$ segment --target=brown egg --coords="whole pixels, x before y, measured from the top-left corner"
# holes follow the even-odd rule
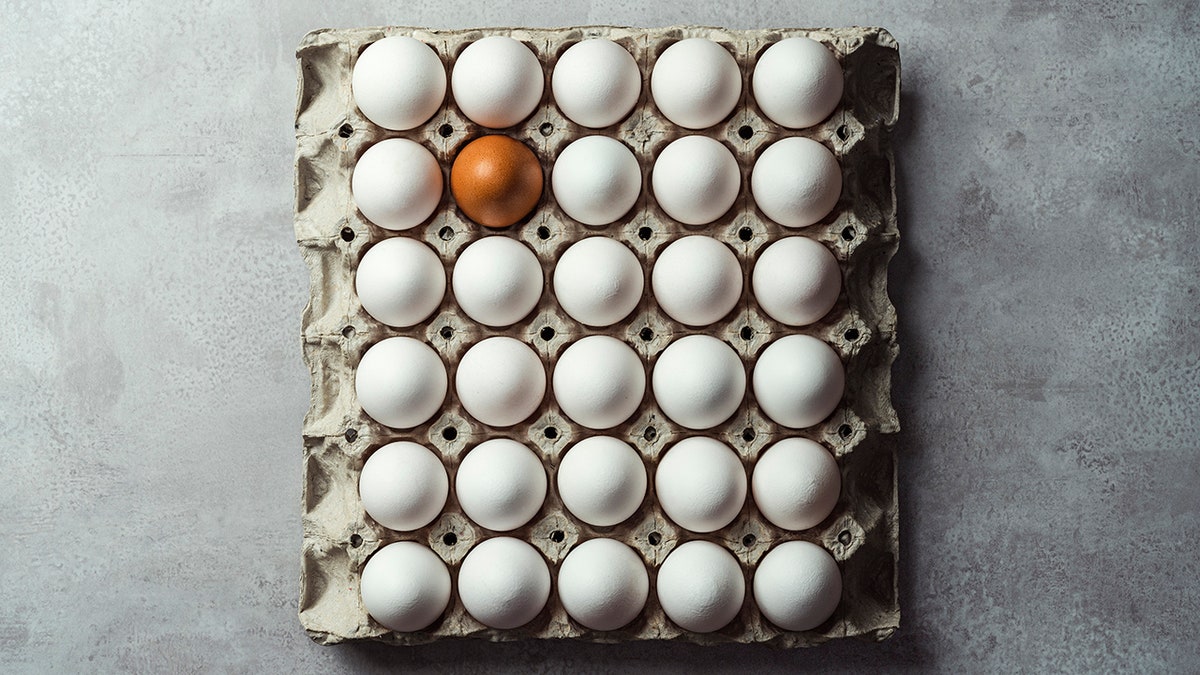
[[[468,143],[458,154],[451,168],[450,181],[451,191],[459,207],[466,216],[475,222],[490,228],[503,228],[515,224],[534,210],[540,198],[543,185],[543,173],[538,159],[529,147],[519,141],[505,135],[486,135]]]

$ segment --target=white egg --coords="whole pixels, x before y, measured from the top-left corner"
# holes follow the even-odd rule
[[[588,628],[600,631],[616,630],[632,622],[643,611],[649,592],[649,582],[647,570],[640,556],[628,546],[614,539],[599,538],[586,541],[575,547],[562,562],[558,575],[557,593],[564,608],[575,621]]]
[[[764,114],[774,122],[789,128],[803,128],[816,125],[829,116],[839,103],[843,92],[843,71],[832,52],[819,42],[802,36],[782,40],[768,48],[759,58],[752,77],[752,87],[755,100]]]
[[[465,609],[475,619],[487,626],[498,629],[513,629],[530,622],[542,611],[549,597],[551,582],[550,572],[542,555],[529,543],[510,537],[496,537],[485,540],[474,547],[463,560],[458,575],[458,593]]]
[[[654,264],[651,281],[655,301],[672,318],[689,326],[703,326],[716,322],[730,313],[738,305],[743,285],[743,273],[737,257],[728,246],[713,238],[699,235],[692,235],[674,241],[660,253]]]
[[[732,55],[723,47],[713,41],[702,38],[688,38],[672,44],[656,59],[651,76],[651,91],[655,104],[663,115],[676,124],[689,129],[707,128],[719,122],[732,112],[741,95],[742,83],[740,70]]]
[[[573,244],[558,258],[553,275],[553,289],[558,304],[574,319],[589,326],[608,326],[626,318],[640,302],[644,289],[644,281],[642,267],[634,253],[625,245],[611,238],[595,236],[586,238]]]
[[[455,381],[456,393],[466,411],[483,424],[496,427],[508,427],[523,421],[536,411],[545,395],[546,375],[540,359],[529,346],[513,338],[500,336],[488,338],[471,347],[460,359]]]
[[[436,52],[428,45],[408,36],[391,36],[371,44],[359,55],[352,72],[352,90],[356,106],[373,123],[390,130],[405,130],[414,128],[430,119],[440,107],[445,97],[446,87],[445,69]]]
[[[466,454],[457,471],[455,482],[455,493],[462,509],[471,520],[488,529],[496,531],[508,531],[524,525],[535,516],[541,507],[547,493],[547,478],[540,458],[526,446],[510,439],[498,438],[483,442]]]
[[[609,336],[592,335],[573,342],[559,357],[553,373],[553,389],[555,398],[563,413],[582,426],[592,429],[607,429],[625,421],[639,408],[646,388],[645,371],[641,360],[633,349],[625,343]]]
[[[356,163],[351,179],[351,187],[356,206],[365,218],[379,227],[390,230],[406,230],[421,224],[433,213],[441,201],[444,184],[442,170],[434,156],[422,145],[408,139],[394,138],[381,141],[368,148]]]
[[[760,408],[774,421],[784,426],[795,428],[804,428],[818,424],[836,409],[844,392],[845,380],[844,368],[836,352],[819,339],[805,335],[789,335],[773,342],[759,355],[753,371],[753,390]]]
[[[745,597],[745,580],[741,566],[730,552],[717,544],[708,541],[696,540],[681,544],[671,552],[661,565],[656,580],[657,595],[661,606],[670,620],[684,630],[700,633],[713,632],[726,626],[740,613]]]
[[[825,246],[814,240],[798,236],[781,239],[767,247],[759,256],[752,273],[752,288],[756,301],[771,318],[790,326],[801,326],[813,323],[824,317],[835,305],[841,289],[841,273],[836,258]]]
[[[415,427],[427,421],[440,410],[447,393],[448,379],[444,365],[436,351],[425,343],[409,337],[391,337],[383,340],[370,347],[362,356],[355,374],[355,389],[360,406],[373,420],[390,427],[405,429]]]
[[[660,207],[673,219],[688,225],[700,225],[710,223],[728,212],[736,200],[740,189],[741,177],[737,161],[729,149],[719,142],[706,136],[685,136],[674,141],[661,151],[653,167],[651,180],[654,196]]]
[[[816,544],[799,540],[782,543],[771,550],[759,563],[752,581],[754,598],[760,612],[779,628],[790,631],[804,631],[817,628],[831,617],[840,602],[842,590],[842,578],[837,563],[829,553]]]
[[[568,216],[586,225],[607,225],[621,218],[634,206],[640,193],[642,180],[640,166],[632,151],[618,140],[605,136],[587,136],[573,142],[561,151],[553,166],[551,181],[555,199]]]
[[[831,514],[837,503],[841,487],[841,476],[834,456],[820,444],[808,439],[795,437],[782,440],[771,446],[755,463],[751,481],[753,498],[758,509],[771,523],[788,530],[802,530],[814,527]]]
[[[624,48],[610,40],[597,38],[582,41],[570,47],[559,58],[552,74],[552,91],[556,103],[565,116],[584,127],[597,128],[607,127],[620,121],[629,114],[638,100],[642,83],[640,71],[632,55]]]
[[[429,548],[414,542],[404,541],[390,544],[375,552],[368,560],[361,574],[360,591],[364,608],[375,621],[389,629],[404,632],[418,631],[427,627],[440,617],[448,605],[451,593],[451,578],[444,562]]]
[[[400,441],[384,445],[370,455],[362,468],[359,479],[359,493],[365,511],[375,521],[391,530],[410,531],[426,526],[440,514],[448,496],[449,482],[445,468],[436,455],[426,447],[413,442]]]
[[[485,127],[504,128],[515,125],[530,115],[539,104],[544,88],[544,77],[538,57],[524,44],[506,36],[488,36],[468,45],[458,56],[454,64],[451,77],[451,87],[454,99],[460,110],[471,120]]]
[[[661,458],[655,476],[655,487],[657,498],[666,515],[678,525],[693,532],[706,533],[723,528],[736,518],[745,502],[747,491],[747,483],[745,470],[738,456],[728,445],[709,437],[689,437],[672,446]]]
[[[690,335],[673,342],[659,356],[652,373],[652,390],[658,405],[669,418],[684,427],[697,430],[711,428],[729,419],[741,404],[745,394],[746,376],[742,361],[730,346],[719,339],[706,335]]]
[[[452,273],[452,289],[459,307],[471,318],[487,326],[502,327],[513,324],[527,316],[536,306],[544,287],[543,273],[536,256],[526,245],[505,236],[487,236],[471,244],[459,254]]]
[[[751,188],[756,203],[765,216],[787,228],[801,228],[815,224],[828,215],[838,203],[842,188],[841,168],[835,156],[820,143],[803,137],[790,137],[776,142],[767,148],[756,161],[751,174]]]
[[[363,307],[372,317],[389,326],[408,327],[424,321],[440,306],[446,290],[446,275],[439,256],[427,245],[417,240],[404,237],[392,237],[379,242],[369,248],[359,263],[355,276],[356,293]]]
[[[623,522],[636,512],[644,500],[648,481],[645,467],[638,452],[626,442],[607,436],[594,436],[580,441],[565,453],[557,470],[557,485],[560,498],[571,514],[588,524],[601,527],[611,526]]]

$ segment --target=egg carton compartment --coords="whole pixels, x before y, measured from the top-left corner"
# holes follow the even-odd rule
[[[898,114],[899,64],[897,44],[879,28],[732,30],[697,27],[643,29],[600,26],[556,29],[493,29],[442,31],[400,27],[315,31],[299,45],[295,231],[310,276],[311,298],[303,314],[303,353],[312,373],[312,404],[304,423],[303,551],[300,620],[314,641],[327,644],[362,638],[409,645],[457,636],[499,640],[570,637],[602,642],[655,639],[807,646],[845,635],[882,639],[894,632],[899,620],[896,574],[898,527],[894,454],[882,436],[899,428],[890,397],[890,366],[896,355],[895,313],[886,291],[887,266],[898,244],[890,132]],[[718,632],[700,634],[681,630],[666,617],[653,591],[637,620],[619,631],[595,632],[569,618],[554,592],[539,617],[516,630],[489,629],[467,614],[455,591],[444,615],[424,631],[393,632],[368,617],[357,588],[366,559],[388,543],[409,540],[428,546],[447,564],[455,580],[463,558],[476,543],[499,534],[480,527],[464,514],[452,490],[441,516],[422,529],[400,533],[381,526],[364,513],[357,480],[367,456],[387,442],[410,439],[435,450],[453,481],[465,451],[490,438],[512,438],[535,450],[547,471],[549,490],[539,513],[525,526],[504,534],[530,542],[544,555],[554,580],[566,552],[583,540],[608,536],[631,546],[646,562],[653,590],[658,567],[676,545],[694,539],[713,540],[741,562],[747,583],[746,600],[737,618]],[[390,336],[412,336],[432,346],[445,363],[451,384],[462,353],[485,337],[506,335],[531,346],[543,361],[549,383],[557,357],[573,342],[587,335],[612,335],[637,351],[648,377],[660,353],[675,339],[690,334],[710,334],[731,345],[750,373],[759,354],[778,336],[813,335],[833,347],[846,367],[846,391],[837,409],[823,423],[804,429],[782,428],[757,408],[751,387],[731,420],[705,432],[683,429],[656,405],[648,383],[640,410],[615,428],[597,432],[574,423],[558,408],[550,386],[538,410],[521,424],[501,429],[481,425],[463,409],[452,384],[440,413],[411,430],[383,427],[363,412],[356,398],[353,373],[368,347]],[[436,250],[449,276],[460,251],[483,236],[496,236],[462,215],[447,188],[431,220],[398,233],[377,227],[358,212],[350,192],[350,173],[367,147],[387,138],[408,138],[427,148],[439,162],[447,187],[451,163],[466,142],[486,133],[509,134],[535,151],[546,183],[534,214],[500,233],[529,245],[542,265],[546,289],[533,312],[513,326],[497,330],[477,324],[461,310],[448,289],[443,305],[426,320],[406,330],[385,326],[363,311],[354,289],[354,271],[369,246],[390,237],[412,237]],[[725,528],[701,536],[672,524],[654,498],[653,479],[638,513],[615,527],[596,528],[573,517],[559,499],[555,479],[560,458],[574,443],[596,434],[623,438],[639,451],[652,478],[662,452],[687,436],[708,435],[733,447],[748,471],[758,454],[779,438],[802,437],[818,441],[836,455],[843,489],[833,513],[816,527],[795,533],[766,521],[748,496],[739,516]],[[355,107],[349,81],[356,58],[370,43],[390,35],[410,35],[434,48],[449,73],[459,52],[483,36],[506,35],[523,42],[539,57],[547,87],[533,115],[501,132],[474,124],[458,109],[449,90],[441,108],[428,122],[405,132],[388,131],[369,122]],[[822,123],[806,129],[785,129],[760,112],[749,87],[756,58],[773,43],[790,36],[808,36],[832,48],[845,73],[840,106]],[[730,118],[705,130],[682,129],[664,118],[648,93],[653,62],[670,44],[688,37],[711,38],[731,51],[742,73],[743,92]],[[817,224],[799,230],[782,227],[761,214],[749,192],[750,169],[768,144],[791,135],[812,138],[832,150],[842,168],[843,190],[836,208]],[[675,322],[653,301],[648,274],[658,254],[673,241],[695,233],[713,237],[731,246],[743,270],[743,293],[736,308],[715,324],[697,328]],[[817,543],[834,556],[844,577],[841,603],[829,621],[812,631],[783,632],[760,615],[748,587],[756,564],[777,542],[798,539]],[[631,316],[606,329],[584,326],[559,307],[549,284],[555,262],[571,244],[593,234],[616,238],[634,251],[645,274],[645,293]],[[568,217],[555,201],[548,181],[555,158],[570,142],[595,133],[617,138],[632,150],[642,169],[642,191],[631,212],[611,225],[591,228]],[[634,112],[610,128],[589,130],[570,121],[554,104],[548,80],[557,58],[572,44],[591,37],[610,38],[633,54],[644,80]],[[842,291],[833,310],[817,323],[799,328],[778,323],[759,308],[751,293],[749,274],[759,251],[785,236],[809,236],[832,250],[842,273]],[[688,227],[666,216],[652,196],[649,171],[664,146],[684,135],[707,135],[731,150],[743,174],[735,207],[713,223]]]

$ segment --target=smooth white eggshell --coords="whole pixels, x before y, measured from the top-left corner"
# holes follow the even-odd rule
[[[547,493],[547,478],[540,458],[525,445],[509,439],[498,438],[486,441],[468,452],[459,466],[455,480],[455,492],[462,509],[471,520],[488,529],[496,531],[508,531],[526,524],[540,509]]]
[[[584,127],[597,128],[607,127],[620,121],[629,114],[638,100],[642,82],[640,71],[633,57],[625,48],[607,39],[595,38],[582,41],[570,47],[559,58],[552,73],[552,91],[556,103],[565,116]]]
[[[676,124],[689,129],[707,128],[719,122],[732,112],[741,95],[741,73],[732,55],[719,44],[705,38],[688,38],[672,44],[656,59],[651,76],[651,91],[655,104],[663,115]]]
[[[505,36],[488,36],[468,45],[458,56],[453,65],[451,84],[454,100],[462,112],[473,121],[485,127],[502,128],[513,126],[530,115],[538,105],[544,89],[544,77],[538,57],[525,44]]]
[[[823,318],[835,305],[841,289],[841,272],[836,258],[823,244],[805,237],[794,236],[781,239],[768,246],[758,257],[752,273],[752,290],[757,302],[769,316],[782,323],[793,326],[809,325]]]
[[[737,198],[741,183],[741,177],[737,162],[730,150],[719,142],[706,136],[685,136],[674,141],[663,149],[656,160],[651,175],[651,183],[655,199],[663,210],[673,219],[686,224],[699,225],[710,223],[728,212]]]
[[[387,426],[404,429],[415,427],[427,421],[440,410],[447,393],[448,379],[444,365],[437,353],[427,344],[409,337],[391,337],[383,340],[370,347],[362,356],[355,374],[355,387],[359,404],[370,417]]]
[[[544,397],[546,388],[546,375],[541,360],[529,346],[513,338],[500,336],[488,338],[471,347],[460,359],[455,381],[457,395],[465,410],[483,424],[496,427],[512,426],[526,419],[535,412]]]
[[[362,468],[359,479],[359,493],[364,509],[371,518],[385,527],[399,531],[412,531],[428,525],[440,514],[448,496],[449,482],[445,468],[436,455],[426,447],[410,441],[399,441],[384,445],[371,454]]]
[[[475,619],[487,626],[498,629],[513,629],[528,623],[540,613],[548,600],[551,583],[550,572],[542,555],[530,544],[512,537],[496,537],[485,540],[474,547],[463,560],[458,575],[458,593],[465,609]]]
[[[741,566],[730,552],[717,544],[708,541],[696,540],[681,544],[671,552],[661,565],[657,575],[656,588],[659,602],[669,619],[684,630],[700,633],[712,632],[723,628],[739,614],[745,598],[745,580]]]
[[[543,274],[536,256],[526,245],[506,236],[487,236],[469,245],[459,255],[452,273],[452,287],[456,302],[470,318],[490,327],[505,327],[522,319],[534,309],[544,288]]]
[[[357,107],[373,123],[390,130],[404,130],[411,129],[429,120],[440,108],[446,92],[446,78],[445,69],[436,52],[428,45],[408,36],[392,36],[374,42],[359,55],[352,72],[352,91]]]
[[[674,241],[659,254],[654,264],[651,280],[654,297],[659,306],[673,319],[691,326],[704,326],[720,320],[735,308],[740,298],[743,284],[742,270],[736,255],[728,246],[711,237],[693,234]]]
[[[751,189],[756,203],[765,216],[787,228],[801,228],[815,224],[829,214],[838,202],[842,188],[841,168],[835,156],[819,142],[801,137],[790,137],[776,142],[767,148],[756,161],[751,174]]]
[[[774,122],[789,128],[804,128],[818,124],[830,115],[839,103],[843,92],[843,71],[833,53],[821,43],[805,37],[793,37],[779,41],[767,49],[759,58],[752,77],[753,96],[762,112]]]
[[[608,326],[626,318],[640,302],[644,289],[643,269],[636,256],[627,246],[612,238],[596,236],[586,238],[570,246],[558,259],[553,275],[553,290],[558,303],[573,319],[590,326]]]
[[[740,405],[745,394],[746,376],[742,361],[730,346],[718,339],[707,335],[690,335],[671,343],[658,358],[652,373],[652,390],[657,403],[666,415],[680,425],[690,429],[707,429],[718,425],[730,418]]]
[[[363,307],[372,317],[389,326],[408,327],[424,321],[440,306],[446,290],[446,274],[440,259],[431,247],[415,239],[404,237],[390,237],[371,246],[360,261],[355,276],[356,293]]]
[[[593,429],[606,429],[626,421],[639,407],[646,389],[646,377],[641,359],[629,345],[612,337],[601,335],[591,335],[574,342],[558,357],[553,376],[553,389],[555,398],[563,413],[582,426]]]
[[[614,138],[606,136],[587,136],[574,141],[560,152],[553,166],[551,180],[555,200],[568,216],[584,224],[596,226],[609,224],[624,216],[635,204],[640,193],[642,183],[640,165],[630,149]]]
[[[771,523],[788,530],[804,530],[818,525],[832,512],[837,503],[841,487],[841,476],[834,456],[823,446],[809,439],[794,437],[776,442],[759,457],[754,467],[751,482],[753,498],[758,509]]]
[[[559,495],[565,506],[573,515],[588,524],[603,527],[615,525],[626,520],[637,511],[645,497],[648,481],[645,467],[639,453],[626,442],[607,436],[594,436],[582,440],[569,449],[563,457],[557,470],[557,484]]]
[[[614,539],[598,538],[586,541],[575,547],[562,562],[558,575],[557,593],[564,608],[577,623],[594,630],[605,631],[618,629],[632,622],[643,610],[649,593],[648,573],[641,557],[630,547]]]
[[[753,593],[759,611],[776,626],[789,631],[804,631],[816,628],[830,618],[840,602],[842,590],[842,578],[837,563],[827,551],[813,543],[796,540],[783,543],[773,549],[759,562],[752,581]]]
[[[760,407],[771,419],[784,426],[795,428],[809,427],[819,423],[836,409],[844,392],[845,380],[844,368],[836,352],[819,339],[805,335],[789,335],[773,342],[759,355],[752,376],[754,393]]]
[[[709,437],[689,437],[672,446],[661,458],[655,476],[655,487],[658,501],[668,517],[683,528],[694,532],[708,533],[726,526],[736,518],[745,501],[747,490],[746,472],[737,455],[728,445]]]
[[[406,230],[421,224],[434,212],[441,200],[444,184],[441,168],[432,154],[423,146],[409,139],[394,138],[381,141],[368,148],[356,163],[351,179],[351,187],[356,206],[365,218],[379,227],[390,230]]]
[[[389,629],[404,632],[418,631],[429,626],[446,610],[451,594],[451,578],[444,562],[430,549],[415,542],[403,541],[390,544],[377,551],[368,559],[361,574],[360,591],[364,607],[373,619]]]

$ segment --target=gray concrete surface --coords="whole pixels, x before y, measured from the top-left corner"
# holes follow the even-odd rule
[[[1196,671],[1200,653],[1191,625],[1200,609],[1196,537],[1200,532],[1198,270],[1200,17],[1197,2],[942,2],[677,3],[555,1],[511,5],[441,0],[341,8],[329,3],[0,3],[0,224],[0,595],[0,671],[425,671],[596,672],[642,668],[664,670]],[[903,121],[896,135],[904,241],[891,278],[904,329],[894,395],[902,416],[903,630],[886,643],[843,642],[796,653],[753,647],[698,648],[675,644],[456,643],[401,650],[372,645],[323,648],[310,644],[297,623],[301,419],[310,395],[297,332],[308,283],[291,230],[295,44],[312,27],[366,25],[569,25],[580,24],[884,25],[901,41],[904,70]]]

